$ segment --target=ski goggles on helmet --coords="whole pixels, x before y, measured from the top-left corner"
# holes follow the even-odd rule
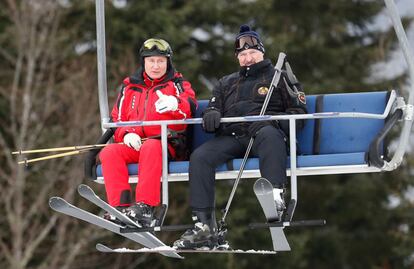
[[[155,56],[159,55],[169,57],[172,55],[172,50],[170,46],[165,40],[161,39],[158,39],[152,38],[145,41],[140,50],[140,55],[144,57],[149,56]]]
[[[239,37],[241,38],[236,39],[235,44],[235,51],[237,55],[240,51],[247,49],[253,49],[251,48],[257,49],[263,52],[264,54],[264,47],[262,43],[256,38],[254,36],[247,35],[243,36]]]

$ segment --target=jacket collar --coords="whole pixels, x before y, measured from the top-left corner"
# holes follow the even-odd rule
[[[141,67],[131,76],[130,77],[130,82],[134,84],[140,84],[146,86],[151,86],[159,84],[172,80],[175,76],[175,69],[173,68],[168,68],[167,72],[162,78],[154,80],[150,78],[149,77],[144,71],[142,67]]]
[[[253,76],[257,76],[263,73],[266,69],[271,68],[273,68],[272,65],[271,61],[268,59],[266,59],[264,60],[249,66],[244,66],[240,68],[239,75],[245,77]]]
[[[151,87],[155,85],[159,84],[164,80],[167,75],[168,74],[165,74],[161,77],[157,79],[152,79],[151,76],[150,78],[146,72],[143,72],[143,80],[146,86]]]

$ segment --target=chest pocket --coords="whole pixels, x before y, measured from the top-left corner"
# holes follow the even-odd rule
[[[252,92],[254,102],[261,103],[263,103],[269,90],[269,84],[265,84],[264,83],[260,84],[257,84],[254,88]],[[280,87],[277,87],[273,89],[273,90],[271,98],[268,104],[272,106],[283,107],[283,98],[281,92],[282,89],[278,88]]]
[[[259,83],[252,87],[251,94],[253,102],[258,103],[263,103],[264,99],[265,101],[266,96],[269,91],[269,84],[261,83]]]
[[[126,119],[123,120],[137,120],[139,113],[139,109],[141,101],[142,95],[142,89],[135,87],[131,86],[126,89],[126,94],[123,100],[121,100],[122,109],[126,115]]]

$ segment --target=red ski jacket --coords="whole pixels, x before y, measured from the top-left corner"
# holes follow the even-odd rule
[[[135,74],[124,79],[121,90],[118,96],[117,101],[111,113],[112,122],[125,121],[145,121],[168,120],[177,120],[191,118],[195,111],[197,104],[194,91],[191,86],[190,82],[186,81],[181,74],[170,68],[166,75],[157,80],[151,80],[141,68]],[[120,127],[116,129],[114,136],[115,142],[122,142],[126,133],[137,133],[141,138],[157,136],[161,134],[161,126],[137,126],[135,127]],[[156,112],[155,103],[158,99],[156,92],[159,89],[163,94],[175,96],[178,102],[178,109],[175,111],[166,112],[162,114]],[[175,133],[181,133],[185,131],[187,125],[169,125],[167,130],[171,131],[173,138]]]

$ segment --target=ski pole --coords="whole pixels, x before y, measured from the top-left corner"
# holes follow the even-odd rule
[[[229,199],[224,210],[223,216],[221,220],[219,229],[225,226],[225,219],[226,217],[234,196],[236,190],[243,172],[246,163],[252,147],[254,141],[254,137],[251,137],[243,159],[236,179],[229,197]],[[263,116],[266,110],[271,97],[273,91],[277,86],[280,80],[282,67],[286,56],[287,55],[281,52],[278,57],[278,60],[275,66],[275,73],[272,79],[270,86],[259,115]]]
[[[26,159],[22,161],[19,161],[18,164],[23,164],[27,165],[29,163],[58,158],[74,155],[80,154],[86,152],[90,150],[104,147],[110,144],[96,144],[94,145],[75,146],[69,147],[54,148],[44,149],[28,150],[24,151],[20,151],[12,152],[12,154],[21,154],[38,153],[42,152],[59,151],[63,151],[73,149],[77,149],[75,150],[62,153],[54,154],[42,157],[31,159]],[[155,137],[152,137],[142,138],[141,141],[145,141],[151,138],[158,138],[159,136]],[[125,144],[121,142],[117,144]]]
[[[15,151],[10,154],[15,155],[20,154],[18,155],[26,154],[41,153],[59,151],[68,151],[85,150],[89,150],[101,148],[106,146],[110,144],[92,144],[94,145],[89,145],[69,146],[65,147],[47,148],[39,149],[27,150],[23,150]],[[155,137],[150,137],[142,138],[141,141],[146,141],[147,139],[154,138],[159,138],[159,136],[153,136]],[[119,144],[123,144],[122,141],[121,143],[117,143]]]
[[[71,151],[78,150],[82,150],[87,149],[87,150],[99,148],[104,147],[108,144],[96,144],[95,145],[91,145],[71,146],[64,147],[48,148],[39,149],[27,150],[21,150],[12,152],[12,155],[15,155],[20,154],[18,155],[25,154],[40,153],[58,151],[68,151],[73,150]]]
[[[75,155],[86,152],[91,149],[85,149],[81,150],[78,150],[61,153],[55,154],[37,158],[31,159],[26,159],[22,161],[19,161],[18,164],[23,164],[27,165],[29,163],[46,160],[57,158],[65,157],[68,156]]]

